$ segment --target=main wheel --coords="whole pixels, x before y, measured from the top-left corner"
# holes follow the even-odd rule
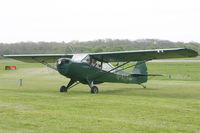
[[[98,87],[97,86],[93,86],[91,89],[91,93],[93,94],[97,94],[98,92]]]
[[[67,88],[65,86],[61,86],[60,88],[60,92],[67,92]]]

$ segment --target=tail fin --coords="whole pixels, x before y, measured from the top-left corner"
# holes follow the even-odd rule
[[[134,77],[136,77],[137,80],[139,84],[146,82],[147,82],[148,78],[148,74],[146,65],[145,61],[138,61],[135,66],[133,70],[131,75]]]

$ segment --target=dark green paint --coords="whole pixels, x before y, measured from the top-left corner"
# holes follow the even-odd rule
[[[112,52],[100,53],[78,54],[39,54],[17,55],[4,55],[4,57],[12,58],[18,60],[31,63],[34,62],[38,62],[46,65],[50,67],[49,63],[55,62],[57,60],[56,64],[58,72],[66,77],[72,79],[64,90],[67,90],[74,82],[78,81],[84,84],[88,84],[91,88],[96,84],[106,82],[126,83],[137,84],[141,84],[147,82],[149,76],[159,76],[157,75],[148,75],[147,68],[145,62],[154,59],[180,58],[193,57],[197,56],[199,54],[195,51],[190,49],[178,48],[172,49],[162,49],[144,50],[130,51]],[[137,62],[131,74],[124,71],[111,71],[102,69],[102,64],[108,62]],[[101,62],[101,67],[96,67],[91,65],[92,59],[94,59]]]
[[[138,62],[136,65],[134,71],[133,69],[133,73],[128,73],[124,71],[113,72],[109,72],[105,71],[100,68],[95,67],[90,64],[85,63],[81,62],[74,62],[73,60],[64,58],[62,61],[63,63],[59,64],[57,64],[57,69],[59,72],[61,74],[68,78],[73,79],[74,79],[81,82],[82,83],[88,84],[88,81],[93,81],[94,83],[109,82],[128,83],[136,84],[140,84],[146,82],[147,82],[147,75],[148,75],[146,66],[145,62]],[[64,63],[66,61],[64,60],[68,60],[68,63]]]

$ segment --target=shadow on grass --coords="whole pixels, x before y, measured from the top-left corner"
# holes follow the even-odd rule
[[[136,91],[137,92],[142,92],[142,93],[151,91],[158,90],[155,88],[117,88],[119,89],[107,90],[100,91],[101,94],[118,95],[134,95]]]
[[[175,92],[171,92],[167,90],[163,90],[158,88],[144,88],[140,87],[136,88],[116,88],[116,90],[113,86],[113,89],[105,89],[103,86],[102,91],[100,87],[99,90],[99,94],[96,95],[109,95],[128,96],[140,96],[145,97],[164,98],[170,98],[189,99],[200,99],[199,93],[193,93],[187,94],[189,93]],[[84,90],[74,88],[70,89],[67,93],[60,93],[59,90],[51,89],[43,88],[45,89],[36,89],[32,88],[28,89],[20,89],[22,88],[16,89],[2,89],[1,87],[0,91],[3,92],[3,91],[10,92],[27,94],[40,95],[46,94],[59,96],[74,96],[91,95],[89,87],[88,89],[82,89]]]
[[[50,94],[56,95],[54,94],[58,95],[60,94],[65,95],[70,94],[75,95],[86,94],[90,94],[90,90],[89,87],[87,91],[86,89],[80,90],[76,90],[76,88],[68,90],[68,92],[63,92],[61,93],[58,87],[57,91],[56,89],[51,89],[53,88],[49,89],[45,88],[40,89],[28,88],[13,88],[15,89],[5,88],[7,89],[0,88],[0,92],[4,93],[3,92],[9,93],[8,92],[12,93],[21,94],[35,94],[33,95],[42,94],[47,94],[52,95]]]

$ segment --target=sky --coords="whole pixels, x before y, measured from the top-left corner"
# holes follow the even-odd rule
[[[76,40],[77,41],[86,41],[100,39],[127,39],[131,40],[142,39],[161,39],[175,41],[189,42],[191,41],[200,42],[200,0],[0,0],[0,42],[7,43],[11,43],[25,41],[32,41],[36,42],[41,41],[54,41],[61,42],[63,41],[68,42]]]

